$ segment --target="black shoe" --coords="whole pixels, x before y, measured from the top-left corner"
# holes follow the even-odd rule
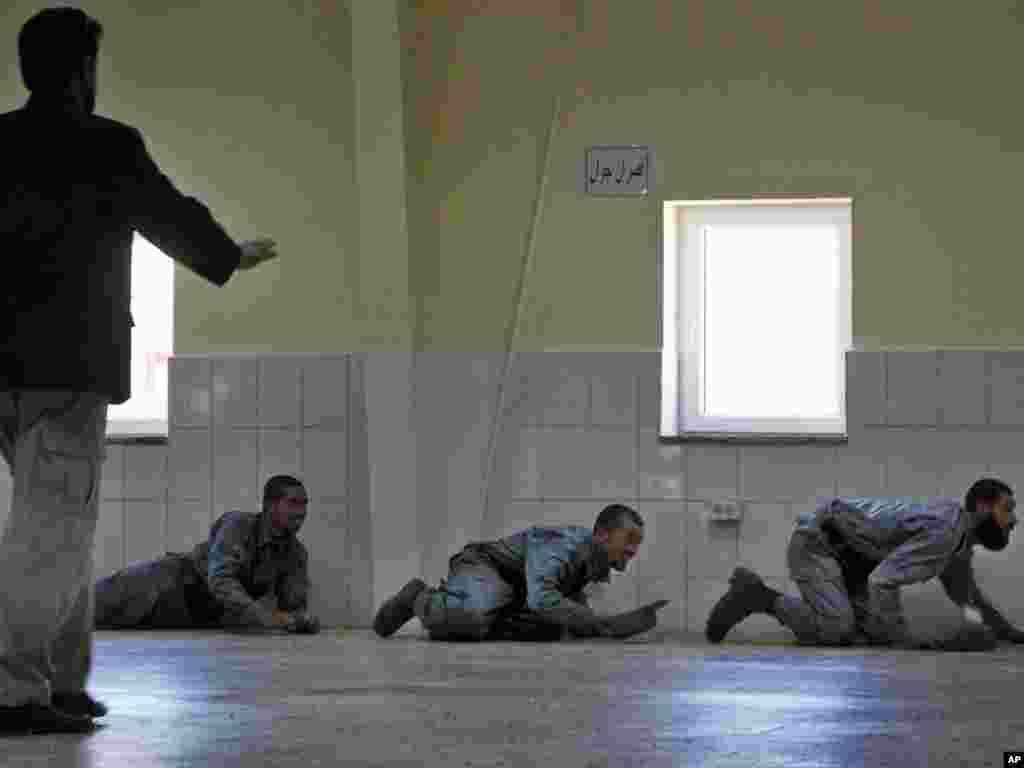
[[[730,589],[714,606],[707,621],[705,635],[711,643],[719,643],[732,628],[755,612],[769,610],[773,594],[764,584],[759,576],[746,568],[737,567],[730,578]]]
[[[89,733],[97,727],[91,718],[62,713],[51,706],[33,702],[11,707],[0,707],[0,733],[9,734]]]
[[[419,594],[428,587],[425,582],[418,578],[410,581],[394,596],[385,602],[377,612],[373,625],[374,631],[381,637],[388,637],[393,634],[414,616],[414,603]]]
[[[108,710],[106,706],[92,698],[85,691],[80,692],[54,692],[51,697],[51,706],[64,713],[72,715],[96,718],[103,717],[107,714]]]

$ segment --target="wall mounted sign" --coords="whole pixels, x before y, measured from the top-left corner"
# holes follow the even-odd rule
[[[642,196],[647,194],[651,186],[652,176],[652,159],[649,147],[634,145],[609,145],[589,147],[585,153],[583,176],[583,190],[585,194],[597,196]]]

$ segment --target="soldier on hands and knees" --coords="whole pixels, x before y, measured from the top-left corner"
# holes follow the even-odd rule
[[[791,577],[800,589],[801,597],[788,596],[767,587],[755,573],[742,567],[733,571],[730,588],[711,611],[706,627],[707,639],[719,643],[732,628],[754,612],[771,615],[793,631],[800,643],[826,646],[864,644],[939,650],[991,650],[1001,641],[1024,643],[1024,633],[1011,625],[979,590],[971,566],[974,544],[996,551],[1005,548],[1017,520],[1012,489],[998,479],[982,478],[971,486],[962,505],[956,498],[936,498],[920,501],[901,498],[850,497],[833,498],[800,518],[789,545],[788,564]],[[943,636],[922,636],[909,633],[901,607],[900,587],[929,580],[937,576],[951,599],[962,608],[964,621],[958,629]]]
[[[495,541],[469,543],[449,561],[449,577],[435,590],[416,578],[380,607],[373,626],[379,636],[388,637],[416,615],[434,640],[526,640],[555,641],[568,637],[628,637],[656,626],[656,612],[668,601],[660,601],[618,616],[600,617],[589,608],[583,589],[589,582],[608,581],[611,567],[621,572],[638,551],[643,539],[643,520],[633,508],[614,503],[601,510],[592,530],[578,526],[549,527],[535,526]]]

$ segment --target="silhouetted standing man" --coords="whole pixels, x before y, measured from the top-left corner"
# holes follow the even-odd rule
[[[17,40],[23,80],[31,95],[24,107],[0,116],[0,254],[7,266],[0,303],[0,448],[14,478],[10,516],[0,544],[0,731],[64,732],[88,730],[107,710],[84,691],[91,664],[93,612],[92,556],[108,406],[130,398],[130,272],[133,231],[137,230],[166,253],[215,284],[224,285],[236,269],[246,269],[275,256],[273,240],[234,243],[201,202],[181,194],[154,164],[137,129],[93,114],[96,94],[96,62],[102,27],[79,9],[53,7],[28,19]]]

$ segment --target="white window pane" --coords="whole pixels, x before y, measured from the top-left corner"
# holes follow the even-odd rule
[[[132,331],[131,398],[123,404],[110,407],[108,414],[109,434],[154,434],[154,425],[160,425],[159,431],[166,432],[168,400],[168,372],[167,361],[173,350],[173,284],[174,276],[172,260],[144,238],[136,234],[133,241],[132,256],[131,311],[135,325]]]
[[[704,412],[706,416],[764,418],[824,418],[838,415],[837,318],[839,250],[839,235],[834,228],[821,226],[790,227],[704,226]]]

